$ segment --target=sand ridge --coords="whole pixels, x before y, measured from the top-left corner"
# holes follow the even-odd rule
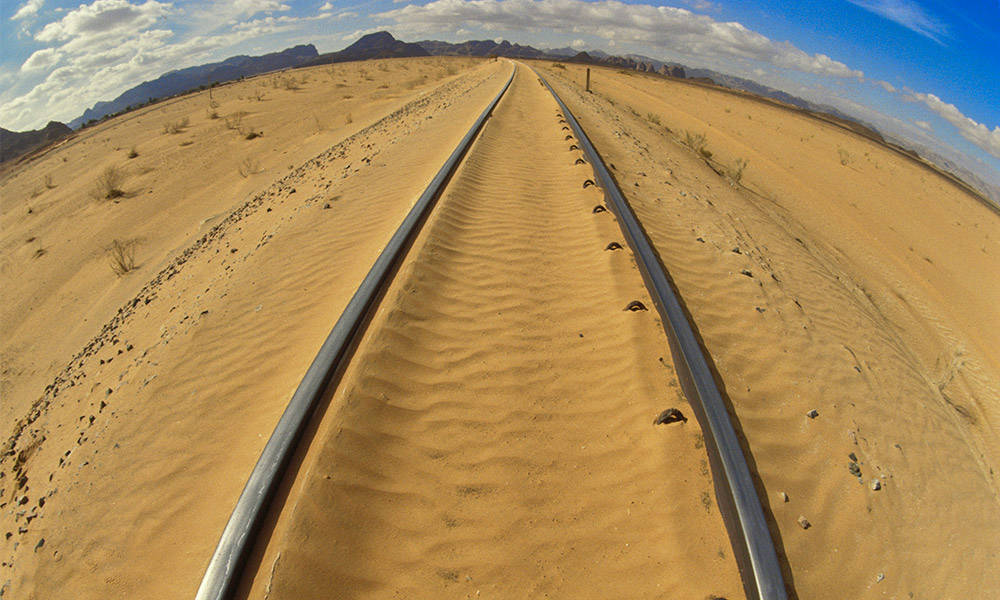
[[[863,138],[792,112],[673,81],[601,69],[594,71],[594,94],[581,93],[582,67],[545,68],[608,162],[677,285],[712,356],[750,448],[797,593],[801,598],[980,597],[984,590],[1000,590],[993,564],[1000,558],[1000,521],[995,473],[998,373],[986,338],[996,336],[995,311],[982,308],[995,294],[999,231],[997,215],[963,190]],[[706,133],[713,162],[683,144],[685,131]],[[750,157],[750,165],[737,186],[730,170],[738,157]],[[806,531],[796,521],[804,515],[813,525]],[[849,471],[852,461],[860,470],[860,479]],[[847,165],[840,164],[838,148],[845,151]]]
[[[653,312],[622,310],[632,299],[651,304],[628,251],[604,249],[621,236],[610,212],[592,213],[603,200],[600,190],[582,185],[592,174],[557,119],[558,105],[524,66],[445,192],[377,312],[318,429],[265,550],[248,597],[293,598],[583,597],[592,598],[743,597],[725,530],[711,497],[712,483],[696,422],[654,427],[651,420],[668,405],[689,412],[670,365],[667,342]]]
[[[50,403],[19,439],[14,466],[27,476],[26,484],[4,493],[28,496],[29,505],[4,504],[5,529],[15,533],[5,544],[4,588],[18,597],[54,597],[71,588],[77,598],[192,596],[226,519],[266,438],[320,343],[372,261],[423,188],[485,104],[506,80],[501,63],[470,66],[416,99],[309,160],[219,222],[163,269],[105,328],[103,336],[75,359]],[[15,478],[5,462],[2,488]]]

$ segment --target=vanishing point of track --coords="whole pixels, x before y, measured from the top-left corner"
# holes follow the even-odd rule
[[[679,381],[701,424],[713,474],[717,502],[723,516],[748,598],[782,600],[787,597],[778,559],[750,471],[709,364],[666,273],[641,226],[594,147],[571,112],[547,82],[538,77],[560,106],[561,113],[593,171],[594,178],[604,193],[605,203],[613,213],[661,318],[670,345]],[[243,576],[242,571],[255,544],[255,538],[298,443],[322,398],[331,393],[330,386],[344,369],[399,266],[460,164],[517,74],[517,67],[503,87],[487,106],[410,211],[368,273],[312,362],[266,445],[232,513],[209,564],[196,597],[200,600],[221,600],[232,596]]]

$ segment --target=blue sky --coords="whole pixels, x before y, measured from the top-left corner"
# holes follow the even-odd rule
[[[886,0],[766,1],[676,0],[670,2],[555,0],[378,0],[363,2],[272,0],[176,0],[167,3],[156,0],[2,0],[0,14],[0,127],[18,130],[40,127],[50,119],[69,121],[86,108],[167,71],[245,53],[255,54],[279,50],[298,43],[314,43],[321,52],[340,49],[364,33],[386,28],[404,40],[508,39],[541,47],[599,48],[614,53],[636,53],[742,76],[848,112],[920,150],[930,150],[1000,187],[1000,1]]]

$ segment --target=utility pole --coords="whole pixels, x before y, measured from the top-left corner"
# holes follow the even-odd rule
[[[586,90],[589,94],[590,90],[590,69],[589,66],[586,70]]]

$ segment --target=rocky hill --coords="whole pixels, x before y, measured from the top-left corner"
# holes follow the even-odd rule
[[[15,159],[31,151],[55,141],[71,133],[72,129],[60,122],[50,121],[44,128],[25,132],[16,132],[0,128],[0,163]]]
[[[308,66],[344,62],[374,59],[410,57],[429,56],[428,52],[418,44],[404,42],[396,39],[389,33],[384,31],[366,35],[353,44],[340,51],[323,54],[306,62],[303,66]]]
[[[128,90],[109,102],[99,102],[68,124],[74,129],[88,122],[144,104],[152,100],[168,97],[204,86],[220,83],[271,71],[302,65],[306,61],[319,55],[316,49],[312,44],[296,46],[279,52],[254,57],[242,55],[229,58],[221,62],[206,64],[169,72],[151,81],[148,81]]]

